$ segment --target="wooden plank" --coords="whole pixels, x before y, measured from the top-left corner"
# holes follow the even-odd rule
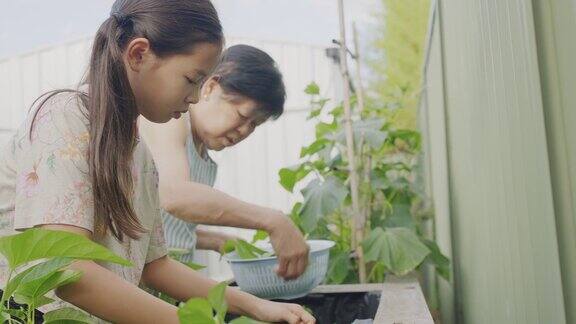
[[[415,281],[409,282],[387,283],[382,291],[379,308],[373,323],[384,324],[434,324],[433,320],[427,305],[419,284]]]
[[[351,293],[371,291],[381,291],[381,297],[379,307],[373,323],[382,324],[434,324],[433,320],[420,286],[418,282],[415,278],[389,278],[386,283],[362,284],[328,285],[322,285],[313,289],[311,293],[320,293],[324,294],[335,293]]]
[[[373,284],[352,284],[330,285],[321,285],[312,290],[311,293],[324,293],[322,294],[331,293],[351,293],[371,291],[383,291],[389,285],[385,283],[375,283]]]

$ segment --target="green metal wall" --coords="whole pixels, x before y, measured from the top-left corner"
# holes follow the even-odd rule
[[[576,0],[533,0],[540,72],[549,151],[550,167],[552,180],[562,277],[567,323],[576,323],[576,213],[574,203],[576,199],[576,48]]]
[[[564,323],[573,321],[576,265],[575,221],[573,205],[575,192],[572,188],[576,174],[576,113],[576,82],[574,36],[570,37],[576,30],[575,0],[504,0],[439,0],[437,6],[437,24],[430,48],[422,115],[426,144],[426,155],[430,195],[433,197],[437,221],[436,232],[441,248],[454,259],[454,279],[452,285],[439,281],[444,323]]]

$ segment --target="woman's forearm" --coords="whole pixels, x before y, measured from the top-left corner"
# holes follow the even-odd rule
[[[105,268],[91,261],[77,261],[69,268],[81,271],[83,274],[79,281],[59,288],[56,292],[60,298],[86,311],[107,321],[118,323],[178,323],[177,308],[151,295],[134,285],[124,280]]]
[[[177,181],[163,182],[161,179],[159,188],[161,204],[165,210],[176,217],[189,222],[200,224],[226,226],[253,229],[259,229],[271,232],[281,224],[285,219],[284,215],[279,211],[241,201],[209,186],[198,183],[187,181]]]
[[[162,207],[176,217],[188,222],[200,224],[214,225],[263,230],[269,234],[271,244],[278,258],[277,275],[289,280],[296,278],[303,274],[308,264],[309,248],[301,232],[291,219],[279,211],[243,202],[208,186],[188,181],[163,181],[161,176],[159,190]]]
[[[186,266],[168,257],[164,257],[147,264],[144,269],[143,276],[143,281],[147,286],[164,293],[180,301],[186,301],[191,298],[197,297],[206,298],[210,290],[218,283],[192,270]],[[228,305],[228,311],[235,314],[251,316],[257,304],[257,298],[234,288],[227,288],[225,298]]]
[[[196,229],[196,233],[197,239],[196,244],[196,248],[200,250],[210,250],[214,251],[219,252],[226,241],[236,239],[236,237],[222,233],[200,229]]]

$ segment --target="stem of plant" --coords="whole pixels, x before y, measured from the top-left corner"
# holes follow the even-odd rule
[[[358,185],[358,178],[354,150],[354,138],[352,126],[350,99],[350,89],[349,84],[350,78],[347,65],[347,59],[346,36],[343,0],[338,0],[340,31],[340,67],[343,78],[344,94],[344,112],[345,116],[344,121],[350,177],[351,194],[352,198],[353,218],[352,222],[353,228],[353,237],[354,247],[358,255],[359,275],[359,280],[362,284],[366,282],[366,273],[363,250],[361,243],[363,239],[363,228],[358,226],[363,223],[361,219],[362,215],[359,208]]]
[[[6,294],[4,289],[4,293],[3,291],[2,296],[0,299],[0,311],[4,311],[4,310],[9,308],[9,302],[8,303],[8,307],[5,306],[6,298]],[[6,281],[6,287],[10,281],[14,271],[13,268],[12,270],[11,268]],[[8,299],[9,300],[9,296]]]
[[[34,313],[34,308],[35,308],[33,304],[29,305],[28,304],[27,315],[27,322],[31,324],[33,324],[35,323],[35,319],[33,315]]]

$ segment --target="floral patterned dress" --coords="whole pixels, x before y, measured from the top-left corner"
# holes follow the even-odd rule
[[[60,93],[49,99],[40,111],[30,131],[32,117],[28,118],[4,147],[0,149],[0,236],[8,235],[44,224],[60,224],[76,226],[94,232],[94,208],[86,155],[89,141],[87,115],[77,95],[73,93]],[[151,155],[143,142],[139,142],[134,150],[133,163],[134,189],[133,206],[141,224],[149,231],[143,234],[139,240],[124,239],[124,243],[120,243],[109,233],[97,242],[133,263],[132,267],[106,263],[100,264],[134,285],[139,285],[145,264],[166,255],[166,251],[157,189],[158,177]],[[6,260],[0,256],[0,285],[4,286],[7,274]],[[58,307],[72,306],[61,301],[47,306],[44,311]]]

